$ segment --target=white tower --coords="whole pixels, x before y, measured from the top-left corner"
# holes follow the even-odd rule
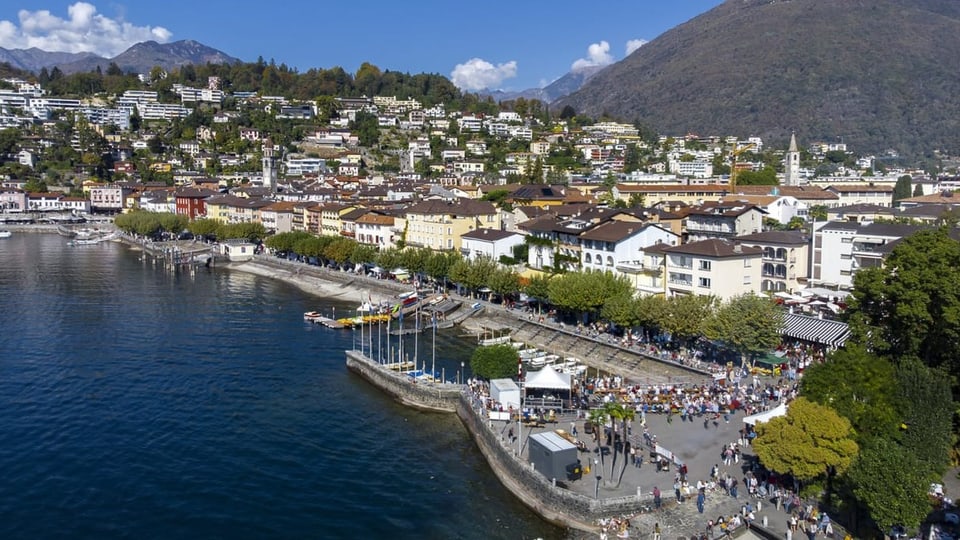
[[[789,147],[784,159],[784,186],[798,186],[800,179],[800,153],[798,149],[796,140],[795,133],[792,133]]]
[[[262,183],[264,187],[270,187],[271,193],[275,193],[277,188],[277,178],[278,178],[275,153],[275,147],[270,139],[266,139],[263,143],[262,174],[263,178]]]

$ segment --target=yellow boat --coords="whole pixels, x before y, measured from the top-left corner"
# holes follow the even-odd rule
[[[391,318],[389,314],[378,314],[374,315],[368,315],[357,317],[339,319],[336,321],[347,327],[351,327],[363,324],[381,323],[386,322]]]

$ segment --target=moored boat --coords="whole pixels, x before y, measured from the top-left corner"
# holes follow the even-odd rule
[[[12,236],[12,232],[8,230],[0,230],[0,238],[8,238]]]

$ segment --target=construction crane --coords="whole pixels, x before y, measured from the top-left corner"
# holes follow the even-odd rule
[[[740,155],[749,152],[756,148],[756,143],[748,143],[739,147],[735,145],[730,155],[731,163],[731,167],[729,179],[730,190],[732,194],[736,190],[737,159]]]

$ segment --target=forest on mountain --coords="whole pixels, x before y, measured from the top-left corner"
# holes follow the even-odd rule
[[[265,61],[261,58],[256,62],[225,64],[208,63],[201,65],[186,65],[168,72],[157,67],[150,71],[148,83],[141,82],[136,74],[126,72],[113,62],[104,70],[98,68],[92,71],[66,74],[55,67],[49,70],[44,67],[37,75],[0,63],[0,76],[37,80],[53,96],[83,98],[101,93],[118,94],[130,89],[145,89],[156,90],[161,94],[170,93],[174,84],[201,87],[207,87],[208,76],[219,77],[222,89],[228,92],[253,92],[263,95],[276,95],[298,100],[313,100],[320,96],[349,97],[388,95],[402,99],[415,98],[421,101],[425,107],[441,104],[469,109],[481,103],[495,107],[492,98],[481,98],[473,94],[463,94],[444,76],[437,74],[412,74],[381,69],[366,62],[353,75],[340,67],[310,69],[302,73],[285,65]]]

